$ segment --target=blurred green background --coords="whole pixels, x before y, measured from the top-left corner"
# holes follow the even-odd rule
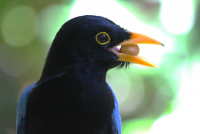
[[[56,33],[64,22],[74,17],[87,14],[100,15],[108,18],[123,27],[131,31],[145,34],[158,40],[165,44],[165,47],[149,45],[140,45],[141,49],[140,54],[154,62],[160,66],[160,68],[150,68],[137,65],[133,65],[127,69],[114,69],[109,71],[107,75],[107,81],[112,87],[116,94],[119,101],[121,114],[123,122],[123,130],[121,134],[200,134],[200,1],[196,0],[99,0],[11,0],[0,0],[0,134],[15,134],[16,107],[18,99],[23,89],[30,84],[38,80],[40,76],[48,50]]]

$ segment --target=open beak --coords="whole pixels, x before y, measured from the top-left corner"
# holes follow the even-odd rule
[[[131,35],[130,39],[124,41],[117,45],[113,48],[110,50],[113,52],[117,55],[119,56],[118,61],[123,61],[130,62],[146,66],[158,68],[156,67],[159,67],[145,58],[139,55],[136,55],[139,53],[139,47],[136,45],[139,44],[151,44],[165,46],[162,43],[154,39],[144,35],[136,33],[130,32],[129,32]],[[138,53],[135,55],[128,52],[134,49],[134,48],[138,48],[136,51],[138,51]],[[123,52],[122,47],[126,46],[126,50],[124,50]],[[121,49],[118,48],[118,46],[121,46]]]

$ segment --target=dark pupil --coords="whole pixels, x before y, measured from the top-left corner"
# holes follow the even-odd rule
[[[108,41],[108,37],[104,34],[99,34],[97,38],[100,43],[104,43]]]

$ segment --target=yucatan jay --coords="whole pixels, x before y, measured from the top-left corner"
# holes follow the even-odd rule
[[[121,52],[119,46],[127,46],[128,50],[133,46],[137,46],[137,44],[151,44],[162,45],[161,43],[151,38],[141,34],[130,32],[120,27],[110,20],[100,16],[95,16],[87,15],[74,18],[66,22],[57,33],[48,53],[41,77],[37,82],[27,87],[22,93],[18,103],[17,114],[17,134],[121,134],[121,120],[118,103],[115,95],[110,86],[106,82],[105,78],[108,70],[117,67],[127,66],[130,62],[152,67],[156,67],[155,65],[139,55],[136,56]]]

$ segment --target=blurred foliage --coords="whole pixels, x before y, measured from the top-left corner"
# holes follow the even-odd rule
[[[151,36],[161,41],[165,44],[165,48],[161,48],[157,46],[141,45],[141,55],[145,56],[158,64],[161,68],[149,68],[136,65],[133,65],[127,69],[114,69],[109,71],[107,75],[107,81],[112,87],[116,94],[120,104],[120,109],[123,122],[123,134],[151,134],[170,133],[174,134],[181,133],[200,133],[199,124],[200,126],[200,100],[198,99],[200,95],[200,84],[198,81],[200,77],[200,1],[196,0],[187,0],[183,1],[179,0],[174,1],[168,0],[105,0],[83,0],[42,0],[29,1],[27,0],[1,0],[0,3],[0,134],[15,134],[16,107],[18,99],[23,89],[30,84],[38,80],[40,76],[48,50],[56,33],[64,22],[73,17],[85,14],[92,14],[104,16],[112,20],[126,29]]]

